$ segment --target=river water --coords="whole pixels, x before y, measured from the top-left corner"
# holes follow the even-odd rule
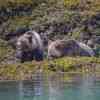
[[[41,75],[37,74],[39,75],[35,75],[32,80],[28,81],[5,81],[0,82],[0,100],[100,100],[100,79],[99,75],[91,74],[87,74],[83,75],[79,74],[54,74],[49,76]]]

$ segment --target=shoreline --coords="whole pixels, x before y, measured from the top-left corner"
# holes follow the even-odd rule
[[[46,60],[45,60],[42,62],[38,62],[34,61],[30,62],[26,62],[22,64],[8,64],[0,65],[0,81],[3,81],[7,80],[7,81],[11,80],[15,81],[24,80],[32,80],[33,77],[34,79],[34,75],[37,74],[41,73],[41,72],[45,75],[47,75],[51,73],[55,73],[56,75],[56,73],[65,74],[83,74],[84,76],[84,73],[91,74],[99,74],[100,72],[100,58],[90,57],[79,57],[75,58],[69,57],[65,57],[63,58],[55,59],[50,61]]]

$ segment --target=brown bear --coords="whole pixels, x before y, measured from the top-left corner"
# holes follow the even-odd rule
[[[33,31],[29,31],[27,32],[18,38],[16,46],[16,53],[17,59],[18,57],[21,61],[22,62],[26,61],[30,61],[34,59],[38,61],[43,60],[43,44],[39,34],[37,32]]]
[[[95,54],[93,50],[91,49],[93,48],[91,48],[85,44],[81,42],[77,42],[79,41],[72,39],[68,39],[70,40],[58,40],[54,41],[51,43],[50,44],[48,47],[48,57],[49,59],[62,57],[65,56],[94,56]]]

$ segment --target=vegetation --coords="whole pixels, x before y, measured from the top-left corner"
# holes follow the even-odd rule
[[[61,1],[57,0],[5,0],[5,2],[2,0],[0,2],[1,11],[5,10],[3,9],[8,10],[4,12],[3,13],[2,11],[3,15],[2,17],[2,13],[0,19],[4,19],[2,20],[0,20],[3,24],[3,22],[7,24],[5,27],[6,27],[5,31],[8,32],[16,31],[19,27],[28,27],[36,29],[38,28],[45,27],[49,24],[50,25],[57,23],[59,27],[60,22],[61,23],[63,23],[65,27],[68,23],[70,29],[67,31],[63,32],[63,30],[62,29],[62,33],[66,33],[66,34],[72,29],[73,32],[73,29],[78,28],[79,30],[84,27],[84,21],[85,21],[89,22],[87,21],[93,18],[92,17],[97,15],[99,13],[100,9],[100,5],[99,0],[59,0]],[[99,32],[98,28],[94,29],[96,28],[92,27],[94,25],[90,25],[88,26],[93,28],[93,30],[88,30],[91,31],[96,31],[93,33],[97,33]],[[58,34],[61,34],[61,30],[59,33],[58,31],[54,34],[60,33]],[[10,17],[9,14],[6,14],[7,11],[10,11],[7,13],[10,13]],[[84,31],[82,30],[81,30],[80,33]],[[85,32],[87,32],[86,29]],[[96,25],[98,26],[97,23]],[[75,34],[77,33],[72,33]],[[81,10],[82,8],[82,12]],[[82,3],[83,2],[85,3]]]
[[[0,0],[0,65],[0,79],[15,79],[19,80],[20,78],[24,79],[31,78],[32,74],[39,68],[40,64],[36,62],[29,62],[22,64],[17,64],[19,63],[14,64],[10,64],[4,63],[6,64],[1,64],[2,61],[4,61],[13,55],[14,50],[12,48],[9,44],[9,41],[5,40],[6,36],[6,33],[14,32],[18,29],[23,28],[32,28],[38,31],[42,30],[43,32],[51,31],[51,33],[49,34],[49,38],[55,39],[58,36],[65,38],[73,38],[84,41],[86,37],[87,39],[91,39],[92,36],[100,36],[100,27],[99,29],[100,23],[100,4],[99,0]],[[96,71],[100,71],[99,64],[100,66],[100,59],[98,58],[93,57],[89,58],[85,57],[81,58],[82,57],[72,58],[68,57],[70,58],[64,58],[58,59],[51,61],[44,60],[41,65],[43,71],[46,72],[56,71],[69,72],[71,71],[80,72],[82,71],[82,66],[97,66],[97,67]],[[100,52],[100,45],[98,45],[97,54],[99,58]],[[53,31],[50,30],[52,26],[53,30]]]
[[[0,39],[0,63],[8,57],[13,53],[13,51],[12,47],[8,45],[8,43],[3,40]]]
[[[56,72],[65,72],[70,73],[68,72],[73,73],[82,73],[89,72],[96,73],[96,72],[100,73],[99,64],[100,66],[100,60],[99,58],[91,57],[93,58],[89,57],[91,58],[87,57],[77,57],[77,60],[76,58],[68,57],[66,58],[64,58],[56,59],[52,61],[48,61],[46,60],[42,62],[38,62],[32,61],[34,62],[28,62],[21,64],[6,64],[0,65],[0,79],[3,80],[22,80],[31,79],[33,74],[35,73],[41,70],[42,70],[43,73],[48,73],[46,74],[53,72],[53,71]],[[91,70],[92,69],[94,70]]]
[[[100,4],[99,0],[64,0],[64,5],[70,8],[76,8],[81,10],[85,10],[92,11],[93,12],[94,10],[94,12],[99,11],[100,11]]]

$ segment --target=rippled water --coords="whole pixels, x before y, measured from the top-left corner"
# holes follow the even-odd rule
[[[51,75],[47,77],[42,75],[38,75],[34,76],[33,80],[29,81],[22,81],[16,82],[12,81],[6,82],[0,82],[0,100],[100,100],[100,80],[99,76],[95,75],[86,75],[72,74],[68,75],[60,74],[54,74],[56,75]]]

